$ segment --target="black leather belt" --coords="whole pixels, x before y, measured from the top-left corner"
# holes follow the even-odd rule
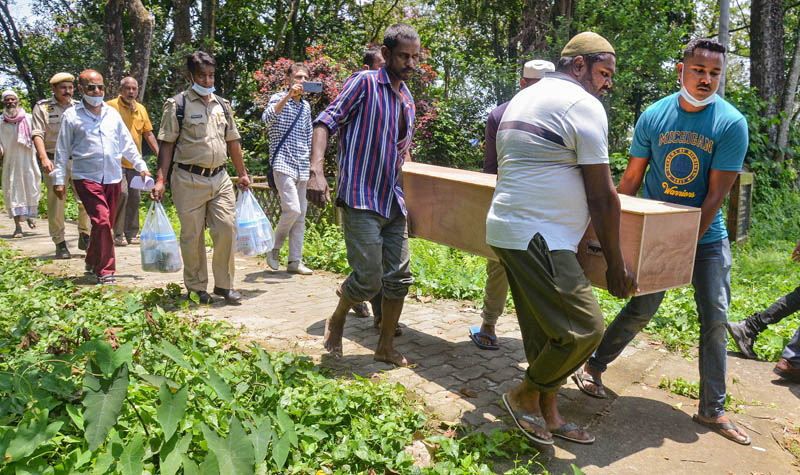
[[[177,166],[182,169],[191,173],[206,177],[212,177],[219,173],[225,169],[225,164],[215,168],[206,168],[193,165],[189,165],[180,163],[177,163]]]

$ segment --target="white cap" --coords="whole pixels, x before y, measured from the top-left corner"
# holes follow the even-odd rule
[[[555,72],[555,67],[552,62],[544,60],[532,60],[525,63],[523,73],[523,78],[534,79],[540,79],[544,77],[547,72]]]
[[[2,99],[0,99],[1,100],[6,100],[4,99],[8,96],[13,96],[19,99],[19,97],[14,91],[10,89],[6,89],[2,94]]]

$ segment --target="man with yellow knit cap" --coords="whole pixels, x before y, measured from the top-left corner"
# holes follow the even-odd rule
[[[593,443],[594,436],[560,416],[557,405],[557,392],[567,377],[580,367],[598,346],[603,334],[604,322],[601,310],[576,256],[577,246],[591,220],[599,238],[608,266],[607,277],[609,293],[623,299],[636,291],[635,279],[624,263],[620,243],[620,203],[611,178],[607,146],[607,116],[598,98],[610,89],[616,65],[615,52],[610,43],[596,33],[584,32],[571,39],[563,49],[555,72],[546,74],[541,81],[519,92],[508,105],[497,132],[498,181],[487,219],[486,238],[505,269],[515,304],[526,356],[529,366],[521,383],[501,398],[518,428],[529,438],[541,444],[553,444],[553,435],[577,443]]]

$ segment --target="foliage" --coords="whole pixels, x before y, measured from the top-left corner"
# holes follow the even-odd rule
[[[187,305],[176,300],[181,291],[177,284],[147,292],[113,293],[99,286],[79,288],[67,280],[46,277],[35,269],[36,261],[20,258],[4,244],[0,248],[0,402],[0,452],[5,460],[0,473],[175,473],[182,468],[185,473],[312,473],[359,473],[389,469],[408,473],[414,460],[402,450],[423,427],[426,418],[406,399],[405,389],[399,384],[375,383],[362,379],[332,379],[305,357],[288,354],[268,354],[255,345],[243,350],[237,347],[235,331],[221,322],[183,320],[161,306]],[[520,434],[495,433],[489,436],[471,436],[461,440],[427,435],[427,443],[436,448],[433,467],[420,473],[491,473],[488,464],[492,457],[513,457],[534,451]],[[509,473],[529,473],[521,468]]]

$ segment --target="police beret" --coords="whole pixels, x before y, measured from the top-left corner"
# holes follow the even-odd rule
[[[570,57],[588,54],[601,53],[608,53],[615,54],[615,51],[611,44],[603,37],[595,33],[586,31],[575,35],[565,46],[561,53],[561,57]]]
[[[75,77],[71,74],[64,72],[59,72],[52,76],[49,82],[52,86],[66,81],[70,82],[74,82]]]

